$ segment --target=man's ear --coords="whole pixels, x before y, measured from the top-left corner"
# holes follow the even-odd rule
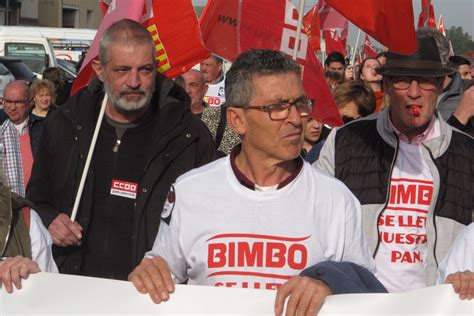
[[[91,64],[93,69],[97,76],[100,80],[101,81],[103,81],[103,72],[104,70],[99,60],[95,59],[94,59]]]
[[[234,131],[240,135],[245,135],[247,128],[247,123],[244,111],[243,109],[235,107],[229,107],[228,106],[226,115],[227,117],[227,121],[230,126]]]

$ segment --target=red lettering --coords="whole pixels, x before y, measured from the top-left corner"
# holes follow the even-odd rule
[[[137,186],[136,184],[120,182],[121,181],[113,181],[112,183],[112,187],[116,189],[126,190],[127,191],[136,192]]]
[[[300,270],[305,268],[307,264],[307,251],[306,249],[303,245],[299,244],[294,244],[289,247],[288,252],[288,264],[291,268],[296,270]],[[298,252],[299,254],[300,261],[298,262],[296,261],[297,255]]]
[[[249,266],[252,267],[263,267],[263,242],[255,242],[251,248],[248,242],[238,242],[238,266],[241,267]]]
[[[220,105],[220,99],[218,98],[213,97],[209,97],[208,100],[208,104],[211,105]]]
[[[416,193],[416,185],[410,184],[405,187],[406,186],[400,185],[398,186],[397,199],[397,203],[409,204],[413,204],[415,203]]]
[[[397,251],[392,251],[391,256],[391,262],[397,262],[402,256],[401,252]]]
[[[418,190],[418,204],[423,205],[430,205],[433,191],[433,187],[432,186],[424,185],[419,185]]]
[[[208,268],[220,268],[225,266],[226,264],[226,255],[225,255],[227,248],[225,243],[216,243],[214,244],[209,244],[208,247]]]
[[[390,200],[389,204],[393,204],[392,205],[396,203],[396,195],[397,187],[396,185],[392,185],[390,189]]]
[[[424,234],[412,234],[396,233],[384,232],[380,232],[379,237],[380,235],[380,240],[385,243],[407,244],[422,244],[426,243],[426,235]]]
[[[208,268],[237,267],[257,267],[280,268],[287,266],[295,270],[300,270],[306,267],[308,258],[307,250],[305,246],[301,244],[291,244],[287,247],[286,243],[272,242],[257,242],[253,243],[243,242],[231,242],[227,243],[213,243],[208,245]]]
[[[393,215],[382,215],[380,218],[379,222],[379,226],[388,226],[392,227],[394,226],[394,222],[395,216]]]
[[[406,263],[411,263],[422,262],[421,257],[421,253],[418,251],[412,252],[414,253],[408,252],[406,252],[392,251],[391,257],[391,261],[393,262]]]
[[[286,247],[284,244],[280,243],[269,242],[267,243],[266,256],[266,267],[277,268],[285,267],[284,266],[286,261],[285,259]],[[276,261],[273,260],[275,257]]]
[[[228,266],[231,267],[235,267],[235,243],[229,243],[228,258]]]

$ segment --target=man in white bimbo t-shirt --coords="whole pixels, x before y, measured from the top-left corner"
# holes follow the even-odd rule
[[[323,175],[302,160],[300,155],[306,121],[313,108],[313,102],[306,97],[302,84],[300,66],[283,53],[270,50],[250,50],[237,58],[226,77],[227,119],[230,125],[242,137],[242,145],[235,148],[231,155],[187,173],[178,179],[171,189],[161,217],[162,223],[153,247],[129,277],[140,292],[149,294],[156,303],[166,300],[174,289],[173,282],[215,286],[270,289],[279,289],[274,310],[281,313],[285,297],[290,296],[288,310],[300,313],[315,312],[326,296],[333,294],[327,284],[319,280],[297,276],[306,267],[325,261],[349,261],[373,270],[374,265],[361,229],[360,206],[354,196],[336,179]]]

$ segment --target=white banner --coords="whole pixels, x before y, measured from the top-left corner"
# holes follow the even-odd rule
[[[45,273],[38,273],[23,282],[23,290],[15,290],[13,294],[8,294],[2,290],[0,294],[0,316],[17,315],[49,315],[53,314],[82,315],[91,315],[112,314],[143,315],[147,314],[162,315],[189,314],[198,315],[218,314],[249,315],[273,315],[275,291],[232,288],[224,288],[182,285],[178,285],[168,302],[156,305],[151,300],[148,295],[139,294],[130,282]],[[450,284],[397,294],[356,294],[331,296],[326,301],[319,315],[426,315],[474,315],[474,301],[460,301]]]

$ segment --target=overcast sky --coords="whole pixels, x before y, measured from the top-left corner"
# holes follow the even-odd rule
[[[474,39],[474,0],[432,0],[434,7],[434,11],[436,19],[436,23],[438,24],[439,15],[442,14],[446,30],[452,26],[462,26],[465,32],[469,33]],[[421,10],[421,0],[413,0],[414,13],[415,19],[415,26],[417,25],[418,17]],[[358,30],[355,26],[351,25],[348,41],[352,46],[355,43]],[[305,0],[305,12],[309,10],[318,0]],[[193,0],[193,3],[203,5],[207,3],[207,0]],[[292,0],[295,6],[299,7],[299,0]],[[359,43],[364,40],[362,34]],[[349,1],[358,1],[356,0],[346,0]],[[259,0],[250,0],[254,2]]]

